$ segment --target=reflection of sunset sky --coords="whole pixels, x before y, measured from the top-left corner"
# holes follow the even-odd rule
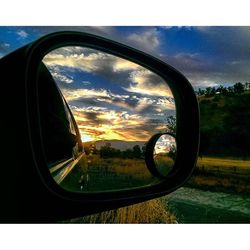
[[[170,135],[165,134],[167,135],[162,135],[157,141],[155,145],[155,153],[156,155],[161,153],[165,153],[165,154],[169,152],[171,148],[172,147],[176,147],[176,143],[175,138]]]
[[[232,85],[237,82],[248,82],[250,77],[249,65],[250,61],[250,26],[218,26],[197,26],[172,26],[168,27],[158,26],[85,26],[66,27],[40,26],[10,26],[2,26],[0,29],[0,58],[5,55],[47,34],[58,31],[79,31],[101,36],[127,45],[148,53],[157,57],[181,71],[196,89],[221,85],[228,86]],[[115,67],[120,73],[128,67],[130,63],[117,63]],[[69,78],[63,79],[69,82],[73,80]],[[84,83],[88,85],[88,79]],[[86,62],[85,67],[89,66]]]
[[[83,141],[106,139],[114,139],[132,141],[147,141],[154,134],[158,132],[164,132],[166,129],[166,120],[167,116],[175,114],[175,106],[172,94],[167,85],[160,77],[136,64],[114,56],[91,49],[76,47],[66,47],[52,52],[45,57],[44,61],[56,81],[71,109],[78,125]]]
[[[237,82],[248,82],[250,78],[249,64],[250,60],[250,27],[246,26],[239,27],[235,26],[218,27],[214,26],[183,26],[179,27],[145,26],[84,26],[66,27],[60,26],[56,27],[50,26],[1,26],[0,31],[0,58],[25,45],[49,33],[60,31],[79,31],[101,36],[122,43],[153,55],[171,65],[182,72],[196,89],[222,85],[227,87]],[[91,128],[96,130],[96,136],[93,129],[89,135],[82,127],[81,132],[85,140],[89,138],[105,138],[102,128],[93,125],[94,121],[91,116],[97,121],[102,112],[115,111],[118,115],[124,112],[122,117],[128,117],[135,114],[144,118],[155,119],[168,113],[173,113],[172,109],[163,111],[160,104],[148,105],[149,100],[155,100],[159,103],[168,103],[160,94],[164,92],[159,85],[155,85],[154,78],[147,82],[144,80],[151,78],[144,71],[140,71],[139,67],[132,63],[106,56],[101,53],[88,53],[87,49],[75,48],[72,55],[72,48],[50,58],[50,69],[65,95],[72,100],[68,101],[73,109],[88,109],[88,113],[78,115],[86,129],[91,124]],[[135,133],[131,133],[123,127],[115,134],[115,138],[124,138],[124,135],[137,137]],[[137,126],[139,138],[142,138],[141,131]],[[81,55],[82,51],[85,57],[83,66]],[[103,108],[107,110],[95,110],[92,108]],[[80,94],[84,94],[85,98],[81,98]],[[65,62],[65,55],[69,56]],[[98,100],[95,93],[99,93]],[[161,122],[158,127],[163,127]],[[111,90],[105,93],[105,89]],[[117,134],[121,131],[122,135]]]

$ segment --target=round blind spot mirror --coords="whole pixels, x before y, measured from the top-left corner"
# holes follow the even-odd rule
[[[155,144],[153,156],[156,169],[159,173],[159,174],[163,176],[167,176],[172,169],[173,169],[175,162],[177,150],[176,144],[176,140],[173,135],[167,134],[162,134],[158,139]]]

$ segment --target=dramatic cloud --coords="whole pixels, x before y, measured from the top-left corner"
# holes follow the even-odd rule
[[[155,146],[155,154],[157,154],[164,153],[164,154],[168,153],[171,149],[172,148],[176,148],[176,143],[175,138],[169,135],[162,135],[158,140]]]
[[[196,53],[196,54],[181,53],[174,56],[168,58],[168,63],[175,67],[179,70],[186,76],[193,86],[202,87],[214,86],[227,83],[233,83],[241,81],[244,82],[250,80],[250,73],[249,68],[250,62],[250,58],[246,59],[234,60],[233,58],[229,59],[222,58],[216,59],[208,57],[206,58],[200,54]]]
[[[185,75],[191,83],[192,85],[197,86],[212,86],[216,84],[217,83],[215,82],[220,80],[216,74],[217,71],[216,66],[213,65],[213,62],[208,59],[204,60],[206,59],[201,55],[198,53],[179,53],[175,55],[167,57],[168,63],[173,66]]]
[[[171,92],[168,87],[166,83],[160,77],[139,65],[127,60],[117,57],[105,53],[90,49],[77,47],[67,47],[60,49],[56,50],[48,54],[44,59],[45,64],[50,67],[59,67],[67,67],[76,70],[80,70],[84,72],[100,75],[106,78],[111,81],[116,81],[123,85],[124,89],[129,92],[138,93],[149,95],[160,96],[172,96]]]
[[[73,27],[67,26],[52,26],[50,27],[38,27],[40,28],[33,27],[37,32],[41,32],[44,34],[45,34],[58,31],[65,31],[65,30],[69,31],[73,31],[84,32],[96,35],[102,36],[108,38],[113,38],[115,37],[117,32],[116,27],[108,26],[71,26]]]
[[[179,29],[172,29],[165,31],[169,36],[173,35],[177,42],[182,39],[180,46],[179,51],[175,51],[169,54],[162,55],[162,59],[182,72],[186,76],[193,86],[201,87],[214,86],[221,84],[249,81],[250,77],[249,65],[250,63],[250,27],[189,27],[188,30],[185,26]],[[169,42],[166,39],[166,44]],[[164,53],[167,52],[166,48]]]
[[[232,27],[194,27],[194,29],[198,31],[201,38],[204,43],[204,52],[209,52],[212,56],[216,57],[217,54],[222,60],[244,60],[249,58],[250,50],[250,27]]]
[[[157,75],[147,70],[143,69],[142,70],[134,71],[130,74],[130,78],[133,83],[127,88],[125,88],[127,91],[136,93],[140,93],[153,96],[172,96],[172,94],[169,88],[165,82]]]
[[[72,90],[62,89],[62,94],[63,92],[64,96],[68,102],[81,99],[82,98],[94,98],[98,99],[102,98],[109,97],[107,90],[103,89],[74,89]]]
[[[84,29],[96,34],[108,34],[110,38],[130,45],[159,57],[166,62],[175,67],[183,73],[194,86],[201,87],[212,86],[225,83],[234,83],[240,81],[244,82],[250,79],[249,65],[250,61],[250,27],[194,27],[190,26],[188,27],[149,27],[131,28],[131,32],[120,32],[118,28],[114,27],[110,29],[107,27],[100,28],[96,27],[90,28],[85,26]]]
[[[151,119],[147,117],[136,114],[132,114],[125,111],[121,111],[111,110],[104,108],[87,107],[89,108],[73,108],[72,111],[76,120],[84,141],[90,140],[110,139],[114,139],[132,141],[146,141],[151,137],[153,133],[161,131],[166,129],[164,119]],[[163,126],[158,126],[161,124]]]
[[[59,86],[75,117],[83,139],[84,141],[105,139],[134,140],[146,141],[155,133],[166,130],[166,117],[171,114],[175,114],[175,106],[173,97],[166,83],[158,76],[146,69],[134,63],[108,54],[85,48],[75,47],[67,47],[54,51],[46,56],[43,61],[51,71],[52,75]]]
[[[19,42],[11,42],[11,47],[7,50],[0,47],[0,56],[4,55],[10,51],[22,45],[24,41],[29,42],[41,36],[52,32],[66,30],[87,32],[105,37],[134,47],[152,54],[177,68],[187,77],[194,86],[201,86],[205,87],[223,83],[232,83],[240,81],[244,82],[249,81],[250,75],[248,68],[250,55],[250,27],[187,27],[183,26],[179,27],[115,27],[106,26],[96,27],[65,27],[13,27],[8,30],[14,35],[13,40],[19,40]],[[102,67],[96,62],[92,64],[86,62],[86,70],[92,70],[92,66],[97,71],[102,72],[107,77],[121,78],[125,78],[120,74],[114,74],[115,70],[123,73],[129,71],[131,67],[128,63],[116,61],[110,58],[106,58],[106,62]],[[89,55],[85,50],[84,54],[87,60]],[[10,40],[7,40],[3,42],[9,44]],[[109,60],[113,61],[110,68]],[[15,39],[18,33],[19,39]],[[68,61],[70,66],[70,57]],[[80,53],[76,52],[77,56]]]
[[[102,89],[89,89],[85,88],[83,89],[61,89],[62,92],[67,101],[72,105],[77,102],[81,105],[89,105],[101,107],[103,105],[109,106],[118,107],[128,110],[133,110],[137,112],[145,112],[149,107],[155,112],[161,112],[165,110],[175,110],[174,98],[170,97],[159,97],[155,96],[150,98],[146,96],[127,95],[121,95],[112,93],[110,90]]]
[[[57,72],[53,71],[55,72],[51,72],[52,76],[54,77],[56,81],[58,81],[69,84],[73,82],[73,79],[68,77],[63,74],[61,74]]]
[[[118,58],[117,59],[114,63],[113,68],[114,72],[128,71],[142,69],[144,68],[142,67],[141,66],[130,61]]]
[[[91,72],[99,70],[100,67],[99,62],[102,61],[102,62],[107,61],[108,54],[105,58],[104,53],[97,53],[85,56],[84,54],[80,54],[80,55],[76,54],[72,54],[68,56],[66,55],[54,53],[50,53],[44,58],[44,62],[49,66],[60,66],[73,68],[82,70],[86,72]]]
[[[115,95],[109,91],[103,90],[91,90],[71,91],[67,90],[64,94],[70,105],[73,113],[81,132],[83,140],[87,141],[90,140],[110,139],[146,141],[155,133],[166,131],[166,117],[171,114],[175,115],[175,112],[173,100],[166,98],[154,98],[132,96],[120,95]],[[77,105],[77,101],[80,101],[80,105]],[[73,101],[74,97],[78,98]]]
[[[131,45],[143,50],[150,52],[151,50],[151,52],[158,48],[160,44],[159,35],[159,33],[156,28],[147,28],[146,30],[139,32],[133,33],[128,36],[127,40]]]
[[[139,69],[143,67],[130,61],[105,53],[95,50],[85,48],[77,47],[66,47],[54,51],[46,55],[43,61],[45,62],[47,66],[60,66],[72,68],[84,71],[84,72],[100,74],[105,75],[114,75],[114,72],[129,71]]]
[[[36,26],[32,27],[19,27],[16,33],[20,32],[28,34],[33,34],[37,37],[43,36],[53,32],[64,31],[73,31],[84,32],[100,36],[116,41],[133,46],[146,51],[151,52],[157,50],[160,44],[160,32],[158,32],[157,28],[151,27],[131,27],[132,32],[126,32],[120,31],[121,27],[115,26],[117,27],[107,26],[71,26],[73,27],[67,26],[41,26],[37,27]]]

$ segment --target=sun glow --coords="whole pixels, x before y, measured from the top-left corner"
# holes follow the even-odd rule
[[[92,141],[95,139],[93,137],[87,134],[83,133],[81,133],[81,141],[84,142]]]

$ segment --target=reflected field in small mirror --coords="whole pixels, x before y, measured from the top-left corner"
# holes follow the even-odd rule
[[[73,142],[65,155],[61,154],[57,158],[50,156],[50,152],[46,152],[48,165],[51,173],[56,182],[64,188],[73,192],[95,192],[125,189],[155,184],[159,180],[149,172],[145,163],[145,150],[148,140],[156,133],[172,132],[174,124],[169,121],[175,120],[175,104],[173,96],[166,82],[159,76],[145,68],[130,61],[99,51],[83,47],[70,46],[57,49],[44,56],[43,62],[47,68],[65,100],[64,106],[65,118],[60,117],[61,121],[67,120],[69,135],[68,141]],[[165,175],[168,168],[161,168],[164,152],[173,160],[169,166],[174,163],[174,158],[169,156],[171,152],[169,143],[173,145],[172,141],[164,134],[156,144],[155,153],[155,161]],[[44,142],[44,146],[51,144],[49,140]],[[58,129],[54,129],[57,134]]]

